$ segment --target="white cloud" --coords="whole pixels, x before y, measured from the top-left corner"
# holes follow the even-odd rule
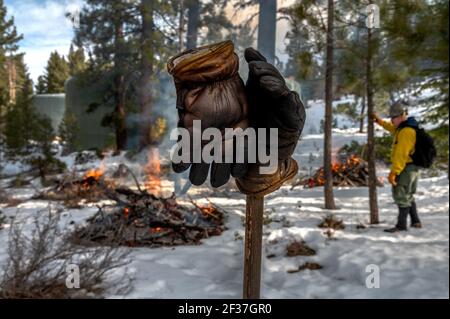
[[[20,44],[20,51],[25,53],[25,61],[29,69],[32,79],[36,82],[39,75],[43,74],[44,69],[51,52],[56,50],[61,54],[67,54],[73,37],[73,29],[70,23],[65,16],[66,12],[71,11],[82,6],[84,0],[48,0],[44,1],[34,0],[6,0],[5,3],[7,7],[9,15],[14,16],[18,32],[24,34],[24,39]]]

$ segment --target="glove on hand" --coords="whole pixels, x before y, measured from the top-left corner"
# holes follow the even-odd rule
[[[381,124],[382,123],[382,119],[375,113],[372,113],[370,116],[373,121],[378,124]]]
[[[394,172],[390,172],[389,177],[388,175],[388,179],[389,183],[393,186],[396,186],[397,184],[397,176]]]

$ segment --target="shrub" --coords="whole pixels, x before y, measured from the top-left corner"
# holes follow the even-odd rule
[[[81,247],[72,243],[59,227],[60,211],[49,210],[37,213],[29,236],[23,227],[24,221],[15,221],[10,227],[7,252],[7,258],[0,281],[0,298],[62,298],[97,297],[107,289],[115,286],[121,289],[128,289],[129,284],[120,286],[122,281],[116,281],[106,284],[105,280],[110,271],[128,263],[127,254],[124,250],[114,247]],[[78,265],[80,276],[80,289],[70,289],[65,285],[68,276],[67,267],[72,264]]]

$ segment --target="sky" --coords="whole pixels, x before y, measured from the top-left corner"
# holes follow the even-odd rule
[[[46,64],[51,52],[56,50],[61,54],[68,54],[71,42],[73,38],[73,29],[70,21],[65,17],[65,13],[81,6],[83,0],[4,0],[9,16],[14,16],[18,33],[23,34],[24,38],[20,43],[20,52],[25,52],[25,61],[29,69],[30,74],[35,84],[39,75],[43,74]]]
[[[82,7],[83,0],[4,0],[9,16],[14,16],[18,33],[23,34],[24,38],[20,44],[20,52],[25,52],[25,61],[28,67],[32,79],[36,84],[38,76],[43,74],[46,65],[51,52],[56,50],[61,54],[67,55],[73,38],[73,25],[65,16],[66,12],[73,12]],[[286,60],[287,56],[284,53],[284,37],[287,30],[287,21],[280,21],[277,30],[277,56],[282,60]],[[295,0],[278,0],[278,6],[281,7],[291,4]]]

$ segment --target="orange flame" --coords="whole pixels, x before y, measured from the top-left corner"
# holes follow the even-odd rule
[[[129,208],[124,208],[124,214],[125,218],[128,218],[129,214],[130,210],[129,212]]]
[[[339,161],[333,160],[331,167],[332,173],[335,174],[347,174],[348,170],[360,164],[362,160],[356,155],[351,155],[350,157],[346,159],[345,163],[340,163]],[[307,185],[311,188],[315,186],[323,186],[325,183],[324,169],[322,167],[315,178],[311,178],[307,181]]]
[[[346,161],[349,162],[353,165],[358,165],[361,161],[361,160],[358,156],[354,155],[353,155]]]
[[[332,165],[332,171],[334,172],[338,172],[341,166],[341,164],[337,162],[334,162]]]
[[[161,189],[161,173],[160,156],[158,148],[151,148],[148,153],[148,161],[146,166],[144,170],[147,175],[147,180],[145,183],[145,188],[151,193],[156,196],[159,196]]]
[[[104,174],[104,170],[102,169],[92,169],[85,173],[81,185],[84,190],[88,190],[93,186],[99,182],[101,178]]]
[[[92,169],[87,172],[84,177],[85,179],[89,178],[93,178],[97,181],[102,177],[104,173],[103,172],[101,169]]]
[[[150,233],[159,233],[163,231],[164,229],[161,227],[150,227],[149,230]]]
[[[97,181],[103,176],[105,171],[105,167],[103,161],[102,161],[98,169],[92,169],[87,172],[84,177],[85,179],[90,178],[92,178],[96,180]]]

